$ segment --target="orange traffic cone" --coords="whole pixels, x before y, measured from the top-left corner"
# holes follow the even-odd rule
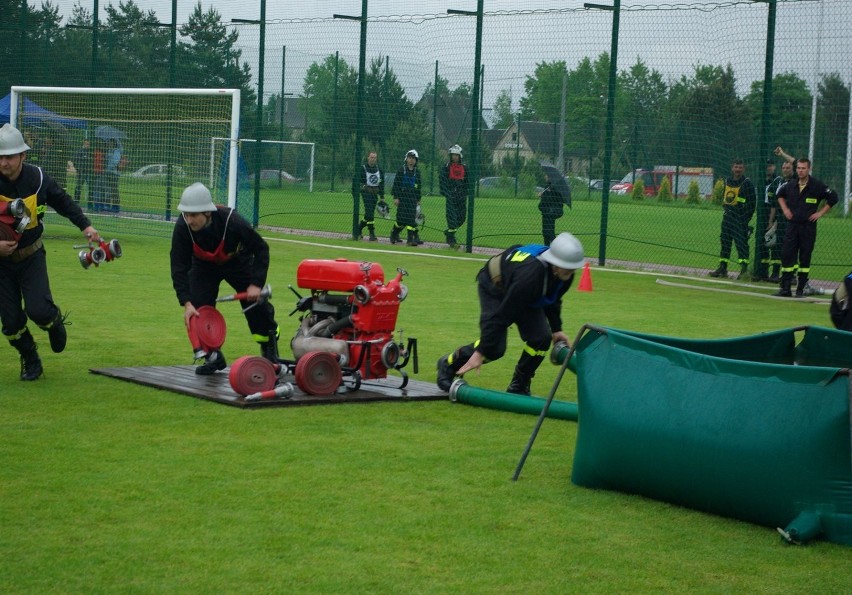
[[[586,291],[591,292],[593,289],[589,262],[586,262],[584,266],[581,278],[578,287],[578,291]]]

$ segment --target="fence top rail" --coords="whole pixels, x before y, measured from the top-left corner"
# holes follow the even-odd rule
[[[11,86],[12,93],[27,93],[42,92],[57,93],[114,94],[180,95],[231,95],[239,93],[239,89],[169,88],[110,88],[88,87],[60,87],[38,86]]]

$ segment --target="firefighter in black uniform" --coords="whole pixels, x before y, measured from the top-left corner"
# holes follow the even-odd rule
[[[782,185],[777,192],[777,202],[787,222],[787,226],[782,247],[780,288],[776,295],[783,297],[791,297],[792,282],[798,256],[798,282],[795,297],[802,297],[808,281],[811,257],[814,248],[817,232],[817,220],[829,211],[839,200],[837,193],[819,180],[810,176],[811,164],[810,159],[802,158],[796,161],[796,178]]]
[[[22,228],[20,235],[4,222],[6,233],[11,239],[0,236],[0,318],[3,334],[21,356],[21,380],[29,381],[38,379],[44,372],[34,339],[27,327],[28,319],[47,331],[52,351],[58,353],[64,350],[67,340],[65,317],[54,302],[51,294],[42,237],[43,231],[42,219],[48,205],[83,231],[88,240],[96,242],[101,238],[88,219],[65,191],[39,167],[24,163],[29,148],[19,130],[9,124],[4,124],[0,131],[0,204],[3,213],[8,211],[11,202],[19,199],[23,202],[28,223],[21,217],[15,219]]]
[[[562,330],[561,308],[563,296],[571,286],[575,270],[581,268],[585,262],[583,248],[579,240],[569,233],[562,233],[548,246],[540,245],[514,246],[491,258],[478,274],[477,279],[480,308],[480,337],[476,342],[460,347],[437,361],[437,386],[447,392],[455,377],[502,357],[506,351],[508,327],[515,324],[525,345],[506,392],[518,394],[530,394],[531,380],[544,358],[551,343],[570,341]]]
[[[793,161],[783,161],[781,168],[780,184],[774,188],[769,210],[768,229],[764,237],[765,242],[769,252],[769,264],[771,268],[771,274],[766,280],[772,283],[780,283],[781,250],[786,229],[787,221],[781,214],[778,206],[776,193],[781,184],[793,179],[794,171]]]
[[[377,154],[374,150],[368,154],[366,163],[362,165],[358,173],[353,179],[353,195],[359,192],[364,204],[364,217],[360,220],[359,235],[363,237],[364,228],[368,230],[370,241],[378,241],[375,232],[374,219],[376,207],[378,202],[384,203],[384,174],[377,164]]]
[[[439,178],[440,192],[446,199],[446,214],[447,228],[444,232],[447,244],[455,249],[458,245],[455,233],[464,223],[466,218],[467,202],[469,187],[466,168],[462,161],[462,147],[455,143],[449,150],[449,160],[441,169]]]
[[[392,189],[392,195],[397,211],[396,222],[393,227],[390,240],[393,245],[400,241],[400,234],[403,229],[407,230],[407,245],[416,246],[421,243],[419,236],[419,228],[416,222],[417,207],[420,206],[422,182],[420,171],[417,167],[419,156],[416,150],[413,149],[407,152],[404,163],[396,173]]]
[[[279,330],[274,318],[274,308],[268,300],[256,305],[266,281],[269,264],[269,247],[249,223],[231,208],[215,206],[208,189],[202,183],[194,183],[183,191],[178,208],[183,213],[174,226],[170,256],[172,281],[179,303],[184,307],[184,321],[188,328],[191,317],[199,315],[197,309],[205,305],[214,306],[220,284],[224,279],[237,293],[246,292],[247,296],[241,303],[253,338],[261,347],[261,356],[278,364],[277,342]],[[196,374],[208,375],[225,368],[227,364],[221,351],[216,350],[207,355],[204,363],[196,368]]]
[[[758,201],[756,211],[756,227],[757,231],[756,238],[756,259],[752,280],[757,281],[767,281],[769,277],[770,249],[765,240],[761,241],[769,231],[769,217],[770,211],[775,202],[775,192],[783,181],[781,177],[777,175],[775,162],[771,158],[766,161],[766,175],[764,183],[764,200]]]
[[[719,267],[710,273],[710,277],[727,277],[729,260],[731,255],[732,243],[736,244],[739,259],[740,271],[737,278],[744,279],[748,269],[749,259],[748,239],[749,235],[749,223],[755,210],[756,202],[756,190],[750,179],[744,176],[745,166],[742,159],[734,159],[731,169],[732,175],[725,180],[723,203],[724,211],[721,226],[720,240],[721,244]]]

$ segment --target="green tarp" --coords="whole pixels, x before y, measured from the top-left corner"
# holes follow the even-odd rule
[[[580,486],[620,490],[780,529],[791,539],[805,540],[821,533],[831,541],[852,545],[852,436],[850,425],[852,333],[811,326],[734,339],[700,341],[661,337],[597,327],[585,333],[576,347],[579,428],[571,481]]]

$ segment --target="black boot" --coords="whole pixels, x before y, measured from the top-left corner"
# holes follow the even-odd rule
[[[65,326],[72,323],[66,321],[68,314],[63,315],[60,311],[54,320],[46,329],[48,333],[51,348],[54,353],[59,353],[64,350],[67,342],[67,334]]]
[[[363,231],[367,225],[367,221],[362,220],[360,223],[359,227],[358,236],[359,239],[363,237]]]
[[[774,294],[775,296],[780,297],[792,297],[791,289],[792,283],[793,274],[790,272],[784,272],[781,278],[779,291]]]
[[[417,245],[421,245],[425,243],[420,237],[419,234],[419,229],[415,229],[414,232],[414,238],[415,242]]]
[[[18,339],[10,340],[10,344],[17,349],[20,354],[21,366],[20,379],[23,381],[32,381],[38,379],[43,373],[43,367],[37,351],[37,347],[32,336],[28,330],[24,330],[23,334]]]
[[[407,245],[410,246],[417,246],[418,244],[417,239],[416,232],[412,230],[409,230],[407,236]]]
[[[727,277],[727,262],[721,262],[716,270],[709,273],[710,278],[711,277],[717,278],[721,277],[723,278]]]
[[[266,342],[260,343],[261,349],[261,356],[275,364],[281,363],[280,361],[277,344],[278,340],[278,332],[271,332]]]
[[[208,354],[205,358],[205,363],[196,367],[195,372],[196,375],[211,375],[218,371],[225,369],[227,366],[225,358],[221,351],[216,350]]]
[[[531,381],[534,376],[537,369],[544,359],[544,355],[532,355],[525,350],[520,357],[516,366],[512,380],[506,390],[506,392],[515,394],[530,395],[530,389]]]
[[[745,280],[748,272],[748,264],[746,263],[741,263],[740,267],[741,265],[740,271],[737,277],[737,280]]]
[[[369,233],[369,241],[377,241],[377,236],[375,235],[375,231],[374,224],[370,223],[366,225]]]
[[[520,371],[518,366],[516,367],[515,372],[510,383],[505,391],[508,393],[531,396],[531,383],[532,377]]]
[[[805,296],[805,291],[808,285],[808,279],[809,275],[806,273],[799,273],[798,275],[796,292],[795,293],[795,297],[800,298]]]
[[[437,363],[437,384],[440,389],[444,391],[449,391],[457,372],[470,358],[474,352],[474,346],[471,344],[459,348],[453,352],[439,359]]]
[[[391,232],[390,239],[390,244],[395,244],[400,242],[400,234],[401,228],[394,225]]]
[[[768,282],[775,283],[780,283],[780,265],[775,264],[777,265],[773,265],[772,270],[771,276],[768,278]]]
[[[456,248],[458,244],[454,232],[445,231],[446,241],[448,245],[452,248]]]

